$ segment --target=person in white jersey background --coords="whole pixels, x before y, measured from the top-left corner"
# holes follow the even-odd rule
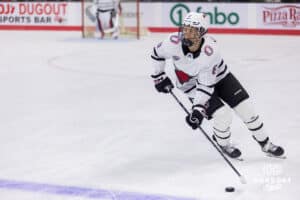
[[[87,14],[92,21],[96,21],[96,25],[99,31],[100,36],[100,40],[104,38],[106,34],[110,34],[112,38],[117,39],[118,39],[120,33],[119,26],[119,16],[121,13],[121,4],[119,0],[94,0],[93,3],[94,5],[87,8],[86,10]]]
[[[258,142],[263,152],[275,157],[281,157],[284,153],[284,149],[280,146],[273,144],[270,138],[265,131],[263,122],[260,116],[256,113],[250,100],[249,95],[245,89],[237,79],[230,71],[219,51],[217,41],[212,37],[207,34],[208,27],[206,19],[205,13],[190,12],[184,19],[179,31],[171,34],[163,41],[154,47],[151,57],[153,61],[154,73],[150,76],[154,79],[155,87],[158,92],[169,93],[174,87],[172,80],[165,74],[166,59],[171,59],[174,66],[176,77],[174,81],[177,88],[186,94],[193,104],[191,113],[186,118],[187,124],[193,129],[197,129],[201,124],[204,118],[213,119],[213,138],[225,154],[232,158],[239,158],[242,152],[237,147],[233,146],[230,140],[231,134],[230,128],[232,121],[232,108],[238,117],[240,117],[252,134],[253,138]]]

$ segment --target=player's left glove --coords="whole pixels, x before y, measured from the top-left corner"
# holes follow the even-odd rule
[[[200,126],[202,122],[204,117],[203,116],[199,110],[197,109],[193,109],[191,114],[190,112],[190,114],[186,116],[186,121],[189,126],[193,129],[195,130],[196,129]]]
[[[161,72],[160,74],[156,75],[151,75],[151,76],[154,80],[155,88],[156,88],[158,92],[167,93],[169,93],[172,88],[173,90],[174,86],[170,79],[166,76],[165,72]]]

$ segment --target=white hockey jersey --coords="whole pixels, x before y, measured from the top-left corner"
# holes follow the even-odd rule
[[[221,56],[215,39],[206,35],[202,38],[202,42],[199,51],[195,52],[190,52],[188,48],[181,43],[178,33],[171,33],[165,40],[154,47],[152,55],[154,70],[153,76],[165,71],[165,67],[166,59],[171,59],[174,66],[176,77],[176,86],[190,97],[194,99],[194,105],[199,105],[205,109],[205,105],[212,95],[214,91],[215,84],[217,83],[227,75],[229,71]]]
[[[94,4],[97,8],[98,9],[102,11],[105,11],[114,10],[118,11],[119,7],[119,5],[120,1],[118,0],[94,0]]]

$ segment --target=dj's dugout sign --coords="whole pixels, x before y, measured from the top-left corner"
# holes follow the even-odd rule
[[[145,27],[154,32],[166,32],[177,31],[185,15],[190,11],[201,12],[205,12],[210,26],[210,31],[222,33],[254,33],[287,34],[300,35],[300,4],[267,4],[263,3],[259,4],[219,3],[160,3],[141,3],[140,8],[140,16],[141,26]],[[82,28],[82,4],[78,2],[4,2],[0,4],[0,30],[63,30],[80,31]],[[135,21],[136,15],[134,3],[122,3],[123,23],[129,26],[135,26]]]
[[[80,16],[80,4],[76,3],[60,2],[21,2],[17,3],[0,3],[0,29],[23,30],[21,29],[30,30],[79,30],[81,20]]]

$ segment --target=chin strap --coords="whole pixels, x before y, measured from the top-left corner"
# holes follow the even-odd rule
[[[182,34],[181,40],[183,45],[188,46],[186,47],[190,47],[194,45],[194,42],[189,39],[184,38],[184,37]],[[200,35],[199,42],[201,42],[202,35],[201,37]]]
[[[183,45],[184,45],[188,47],[192,46],[193,44],[193,42],[191,40],[183,38],[182,41]]]
[[[184,38],[184,36],[182,32],[182,27],[181,27],[178,32],[178,36],[182,43],[184,45],[188,47],[192,46],[193,44],[193,42],[191,40]]]

